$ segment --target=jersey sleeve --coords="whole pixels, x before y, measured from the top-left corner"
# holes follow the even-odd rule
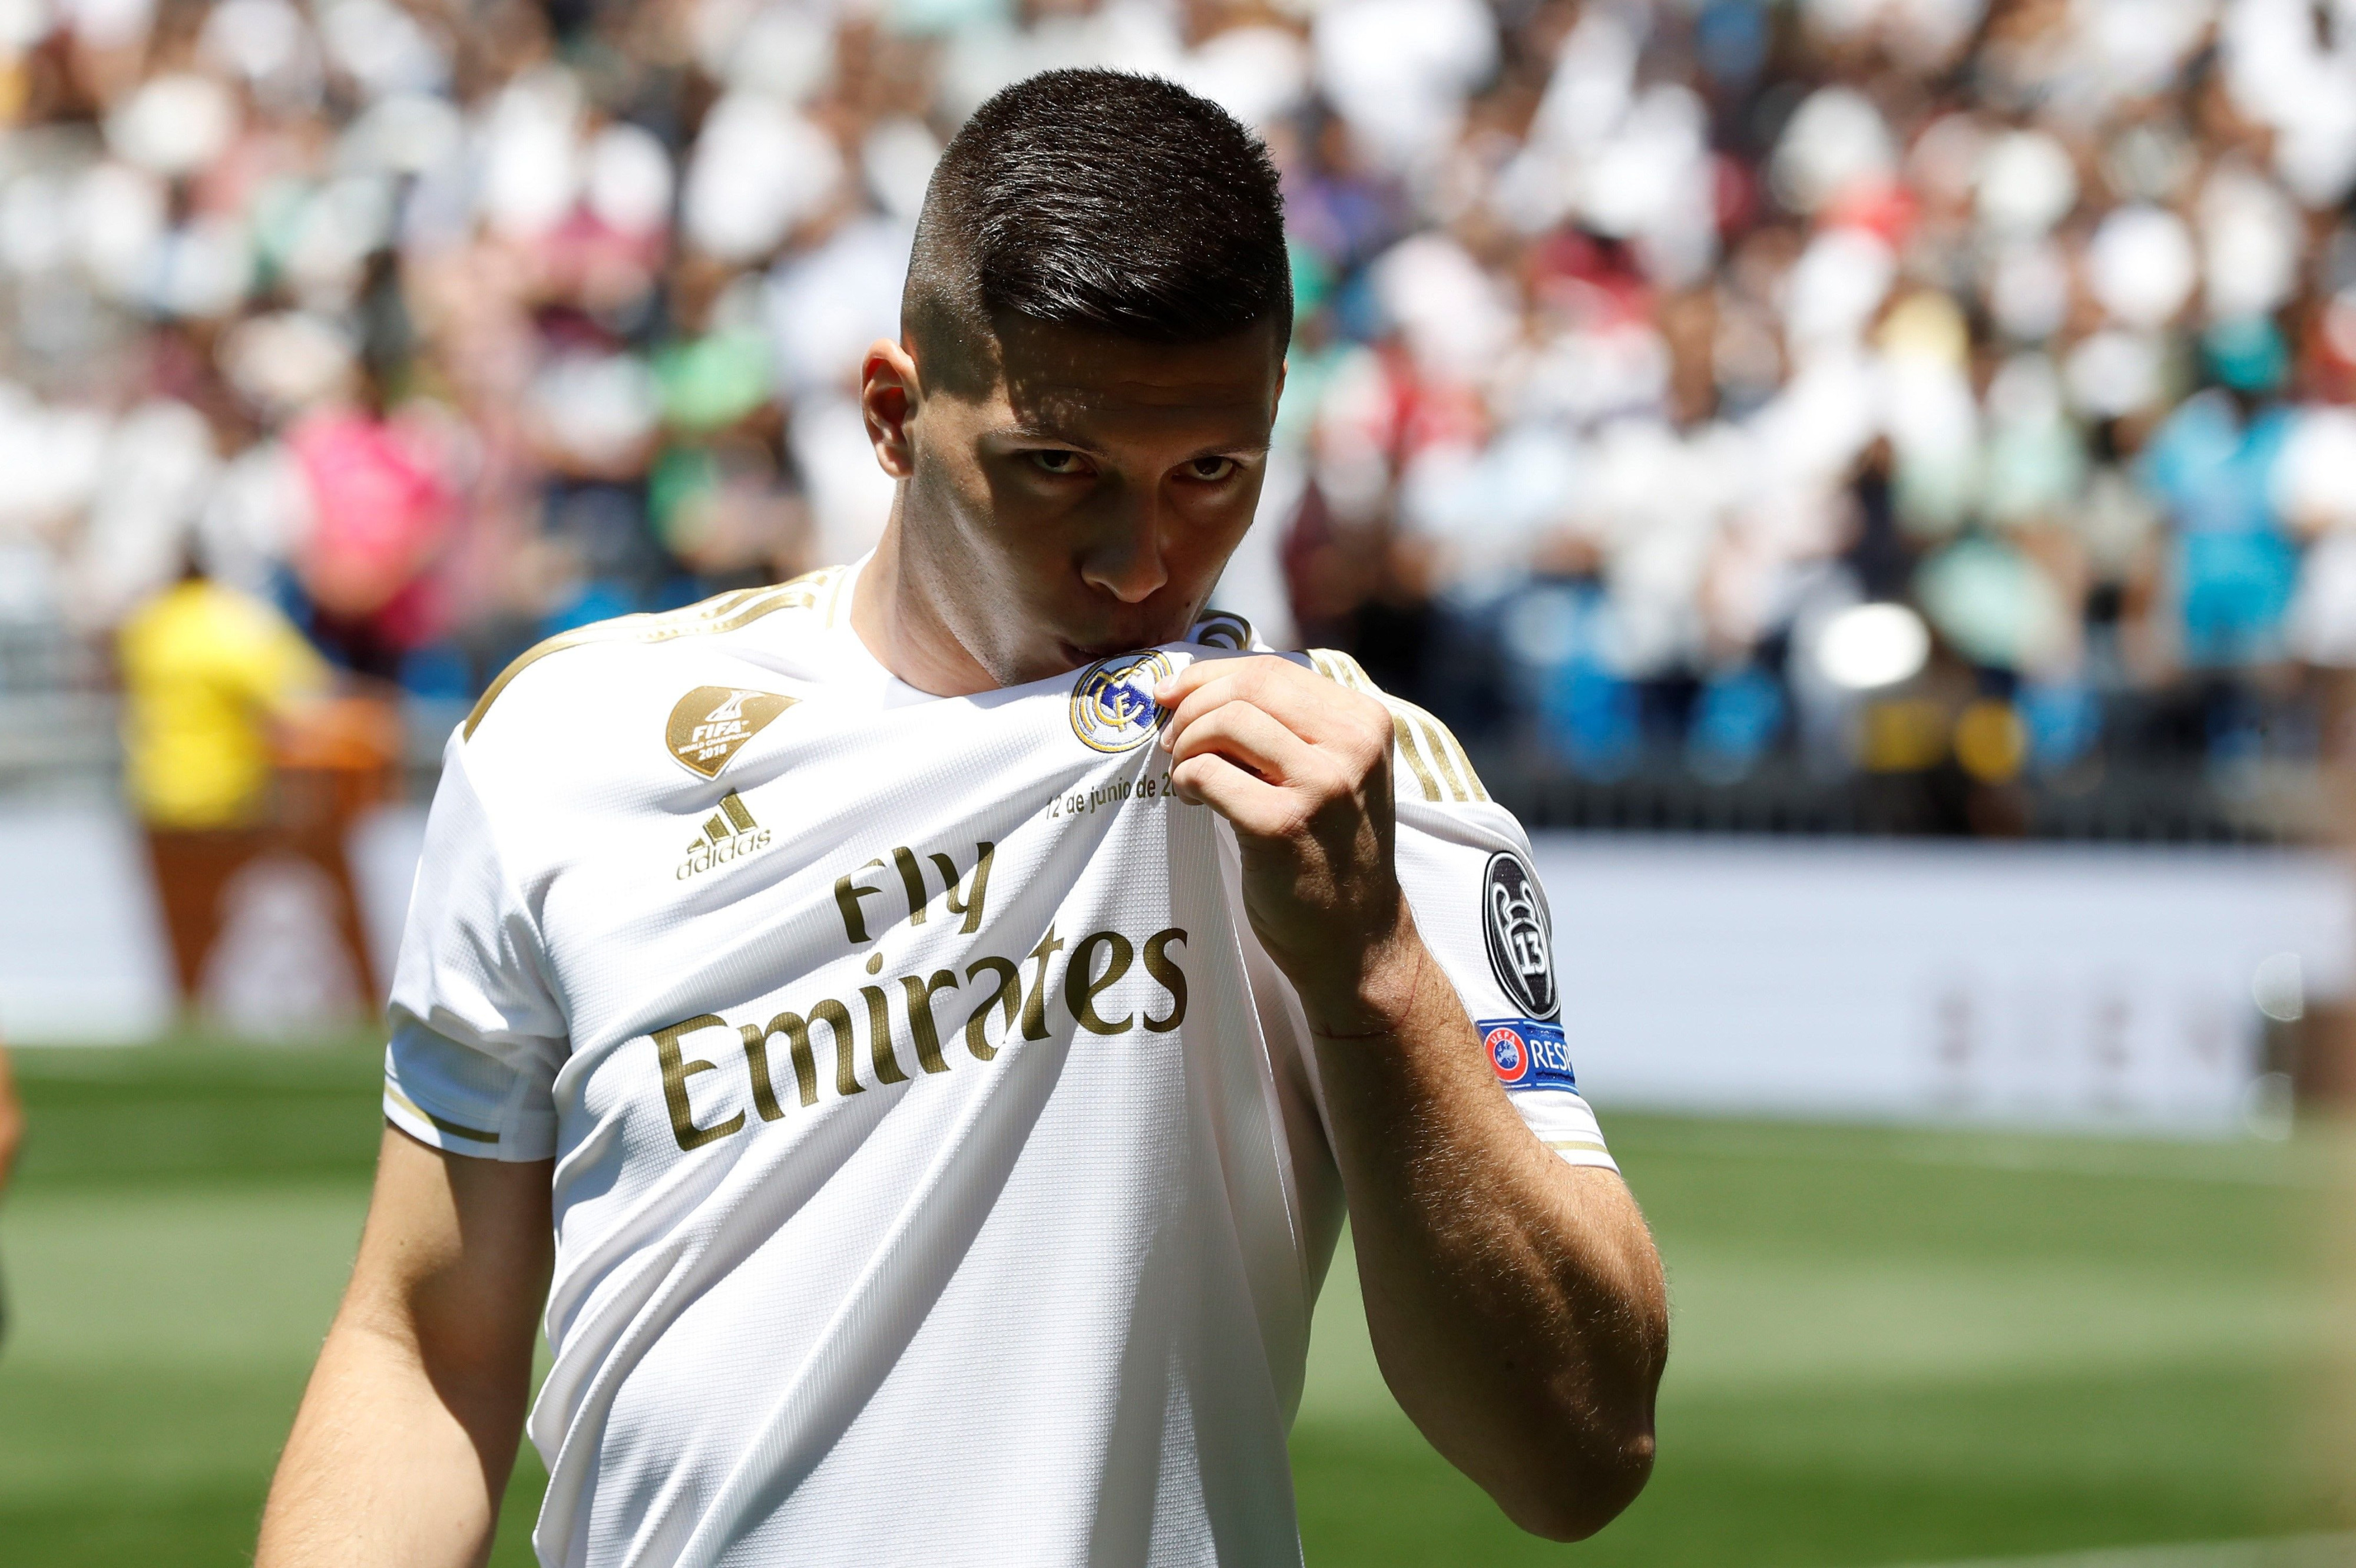
[[[529,1162],[553,1156],[558,1140],[552,1084],[570,1048],[567,1020],[551,983],[538,926],[502,860],[493,822],[471,775],[462,740],[454,736],[433,805],[395,972],[390,1007],[391,1032],[386,1056],[384,1113],[395,1125],[430,1145],[462,1155]]]
[[[1527,838],[1512,814],[1490,800],[1462,749],[1444,725],[1423,710],[1380,693],[1347,657],[1321,650],[1311,655],[1312,664],[1333,680],[1378,697],[1393,713],[1398,873],[1424,941],[1451,981],[1473,1022],[1481,1051],[1518,1113],[1546,1144],[1569,1164],[1616,1169],[1591,1109],[1579,1089],[1561,1021],[1548,906],[1534,871]]]

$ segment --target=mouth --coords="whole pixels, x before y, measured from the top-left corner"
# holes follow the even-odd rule
[[[1059,639],[1056,647],[1070,667],[1076,669],[1149,645],[1119,640],[1095,645],[1084,646]]]

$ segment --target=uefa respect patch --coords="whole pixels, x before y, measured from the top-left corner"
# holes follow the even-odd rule
[[[1475,1026],[1495,1077],[1509,1090],[1549,1089],[1577,1092],[1576,1079],[1560,1026],[1526,1018],[1479,1020]]]

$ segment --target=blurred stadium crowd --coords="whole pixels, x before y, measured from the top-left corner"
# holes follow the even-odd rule
[[[466,700],[521,648],[556,630],[853,557],[889,506],[854,402],[861,349],[893,330],[909,229],[941,140],[997,86],[1051,65],[1101,63],[1165,74],[1218,100],[1266,134],[1287,177],[1301,314],[1261,529],[1235,595],[1274,637],[1342,647],[1482,743],[1595,780],[1667,762],[1703,780],[1737,780],[1779,757],[1823,775],[1949,767],[1990,784],[2151,757],[2209,769],[2312,758],[2331,672],[2356,650],[2356,0],[0,0],[0,690],[102,686],[112,630],[197,557],[214,578],[276,602],[334,662],[426,700]]]

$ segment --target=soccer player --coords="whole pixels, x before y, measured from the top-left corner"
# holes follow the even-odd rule
[[[1347,1208],[1377,1357],[1420,1429],[1526,1528],[1565,1539],[1599,1529],[1644,1485],[1666,1330],[1657,1258],[1564,1058],[1546,909],[1523,836],[1436,721],[1378,694],[1346,658],[1255,655],[1248,628],[1203,607],[1255,510],[1291,307],[1277,179],[1263,148],[1215,107],[1152,79],[1061,70],[1014,85],[980,108],[940,159],[922,213],[898,339],[867,351],[863,410],[898,500],[882,544],[854,566],[571,634],[528,654],[496,682],[449,745],[395,980],[379,1182],[353,1277],[284,1455],[262,1534],[261,1568],[480,1562],[516,1447],[541,1305],[553,1360],[528,1425],[552,1475],[535,1540],[547,1564],[1262,1564],[1300,1560],[1286,1450],[1314,1296]]]

